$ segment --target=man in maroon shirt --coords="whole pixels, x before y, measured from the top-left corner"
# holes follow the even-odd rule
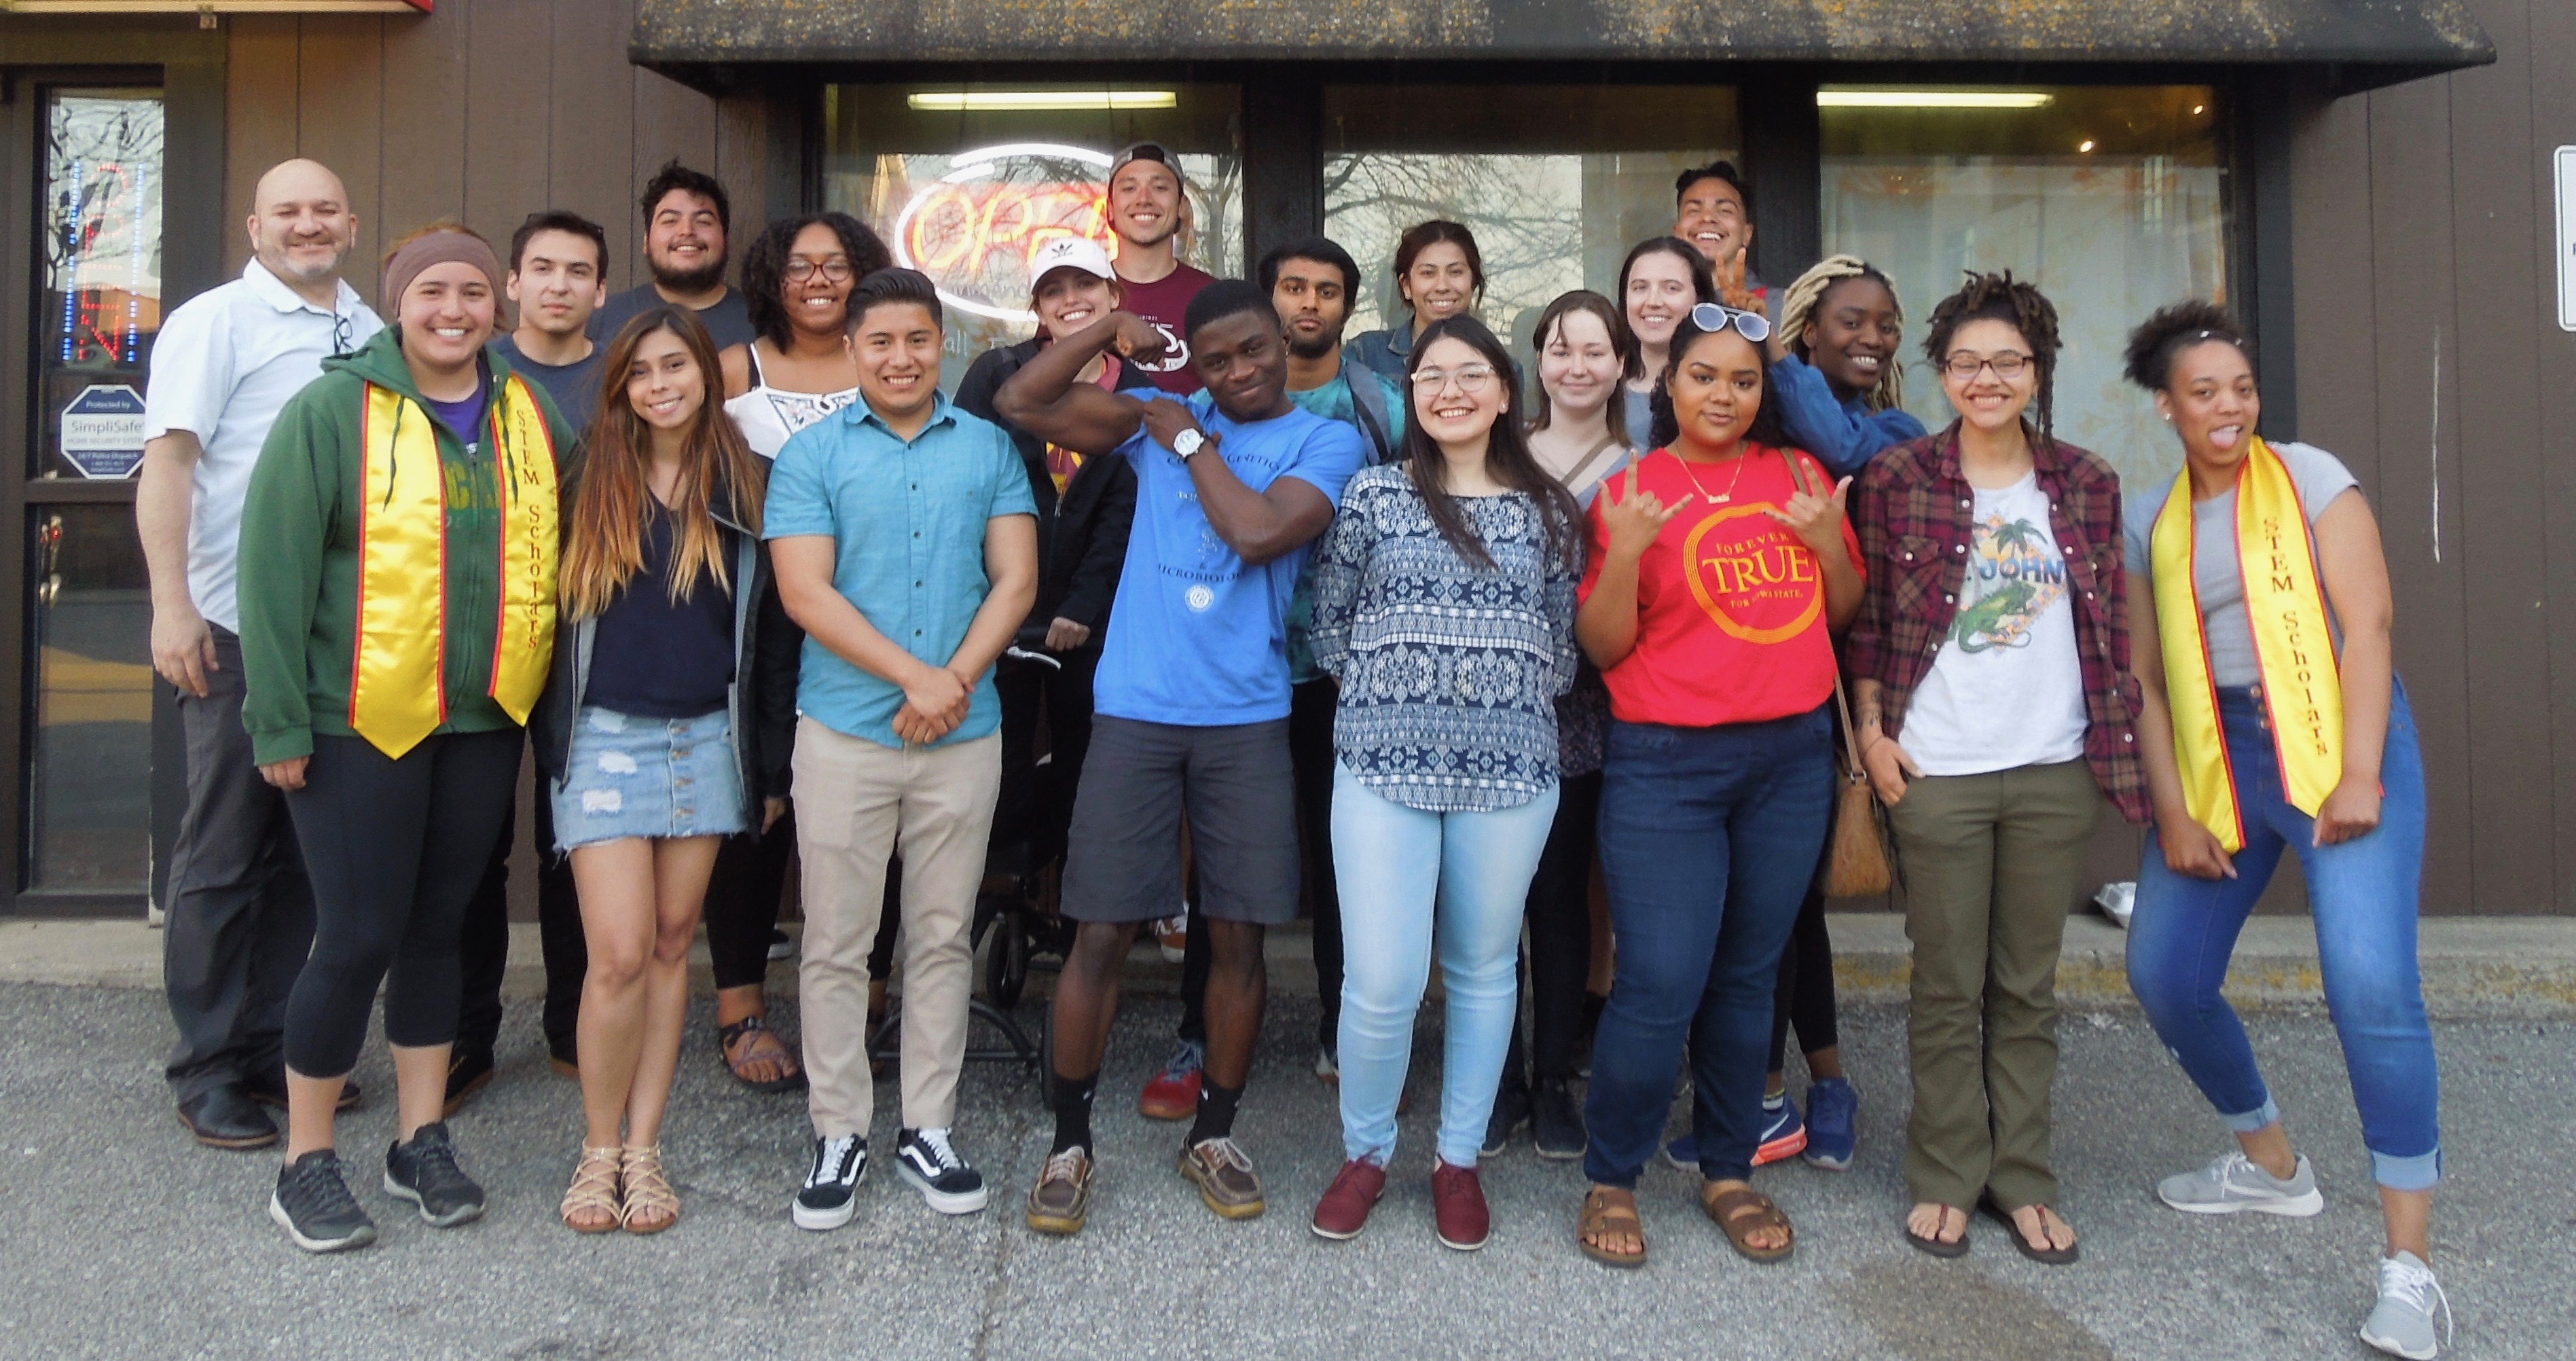
[[[1108,197],[1110,224],[1119,241],[1114,264],[1122,287],[1125,308],[1155,326],[1167,341],[1164,359],[1142,366],[1159,388],[1184,396],[1201,388],[1184,334],[1183,319],[1190,302],[1213,276],[1177,259],[1176,244],[1189,214],[1180,157],[1156,142],[1137,142],[1118,153],[1110,170]]]

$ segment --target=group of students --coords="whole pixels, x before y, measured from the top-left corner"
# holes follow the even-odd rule
[[[1078,1233],[1099,1185],[1092,1110],[1130,946],[1186,902],[1183,1043],[1139,1104],[1190,1124],[1176,1168],[1218,1216],[1259,1216],[1267,1193],[1233,1128],[1266,1003],[1265,930],[1312,911],[1326,1016],[1315,1071],[1338,1084],[1346,1160],[1312,1210],[1320,1237],[1362,1233],[1392,1169],[1414,1024],[1436,954],[1447,1006],[1431,1204],[1440,1242],[1473,1250],[1491,1231],[1476,1167],[1528,1123],[1541,1154],[1584,1161],[1579,1250],[1616,1268],[1647,1258],[1636,1186],[1657,1153],[1699,1173],[1698,1206],[1746,1259],[1789,1258],[1797,1231],[1751,1172],[1786,1156],[1849,1167],[1858,1098],[1840,1065],[1820,875],[1837,804],[1836,705],[1892,835],[1913,957],[1905,1241],[1955,1258],[1981,1211],[2032,1261],[2077,1261],[2049,1146],[2059,942],[2101,807],[2152,827],[2131,927],[2130,980],[2159,1034],[2241,1147],[2157,1188],[2180,1211],[2313,1216],[2324,1203],[2219,989],[2236,935],[2285,848],[2301,857],[2388,1234],[2366,1342],[2406,1357],[2436,1352],[2427,1218],[2439,1166],[2436,1075],[2413,951],[2425,808],[2416,733],[2390,663],[2391,596],[2370,510],[2331,454],[2263,440],[2248,343],[2222,308],[2178,302],[2132,332],[2126,366],[2181,442],[2178,478],[2128,496],[2105,461],[2053,435],[2057,310],[2029,281],[1978,272],[1931,310],[1920,349],[1956,418],[1932,433],[1901,408],[1905,316],[1884,273],[1838,254],[1775,293],[1747,272],[1748,189],[1724,162],[1681,176],[1673,231],[1630,252],[1613,295],[1566,293],[1536,321],[1534,383],[1477,313],[1484,267],[1466,226],[1426,221],[1397,244],[1392,328],[1344,340],[1362,271],[1322,237],[1273,250],[1251,280],[1209,279],[1174,256],[1190,210],[1179,158],[1148,142],[1117,156],[1106,192],[1119,254],[1068,236],[1030,259],[1034,339],[982,355],[947,397],[941,297],[853,218],[821,212],[769,226],[727,289],[723,187],[674,165],[644,197],[653,284],[607,299],[601,229],[565,212],[531,216],[504,260],[454,223],[406,235],[385,259],[378,323],[337,275],[355,224],[327,170],[293,161],[262,179],[244,280],[179,308],[156,350],[142,518],[155,581],[154,653],[188,720],[191,806],[173,874],[170,950],[180,1117],[207,1143],[273,1142],[260,1097],[289,1112],[272,1217],[310,1251],[373,1241],[331,1137],[380,982],[401,1110],[382,1185],[443,1227],[483,1212],[444,1120],[492,1067],[466,1050],[475,923],[489,921],[523,739],[536,747],[547,874],[548,1044],[582,1082],[585,1130],[560,1215],[576,1231],[658,1232],[681,1214],[660,1146],[702,912],[717,956],[724,1059],[748,1084],[806,1090],[814,1140],[791,1218],[816,1231],[848,1223],[871,1159],[872,1058],[896,936],[904,942],[896,1172],[943,1214],[983,1209],[988,1187],[952,1137],[979,888],[1059,860],[1066,945],[1047,1056],[1054,1137],[1024,1206],[1033,1230]],[[801,866],[800,1046],[768,1027],[760,983],[791,848]],[[1803,1119],[1782,1078],[1792,1028],[1813,1078]],[[1663,1140],[1686,1071],[1689,1133]]]

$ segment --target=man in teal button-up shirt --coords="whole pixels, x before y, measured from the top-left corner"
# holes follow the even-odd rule
[[[942,310],[929,279],[911,270],[882,270],[862,280],[849,301],[849,337],[865,400],[798,433],[778,454],[763,518],[783,604],[805,631],[793,778],[806,919],[800,986],[815,1154],[791,1214],[800,1228],[835,1229],[852,1218],[872,1114],[867,1015],[868,971],[889,857],[899,849],[905,864],[901,921],[909,946],[900,1078],[903,1128],[895,1155],[900,1174],[943,1214],[980,1211],[988,1196],[981,1176],[957,1154],[948,1134],[964,1052],[971,977],[970,925],[1000,778],[999,705],[990,670],[1033,604],[1037,574],[1034,504],[1018,454],[1000,428],[953,407],[936,390],[942,341]]]

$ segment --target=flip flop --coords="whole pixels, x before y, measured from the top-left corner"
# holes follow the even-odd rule
[[[2080,1260],[2081,1242],[2062,1249],[2033,1247],[2009,1213],[1990,1194],[1980,1198],[1979,1210],[2002,1225],[2016,1250],[2025,1258],[2044,1265],[2057,1266],[2071,1265]]]
[[[1946,1260],[1964,1257],[1970,1252],[1970,1242],[1964,1226],[1960,1237],[1954,1241],[1945,1241],[1938,1238],[1918,1235],[1910,1228],[1910,1219],[1900,1227],[1903,1236],[1910,1246],[1929,1255]],[[1957,1207],[1942,1206],[1946,1212]]]

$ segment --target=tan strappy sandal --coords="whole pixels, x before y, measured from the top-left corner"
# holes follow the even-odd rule
[[[620,1150],[615,1147],[596,1148],[585,1145],[558,1213],[566,1225],[579,1233],[594,1234],[615,1231],[625,1222],[620,1200]],[[601,1217],[595,1221],[579,1221],[574,1216],[596,1211]]]
[[[680,1203],[662,1168],[659,1143],[646,1147],[627,1146],[622,1151],[622,1174],[624,1189],[622,1225],[628,1232],[640,1234],[658,1233],[674,1225],[679,1217]]]

